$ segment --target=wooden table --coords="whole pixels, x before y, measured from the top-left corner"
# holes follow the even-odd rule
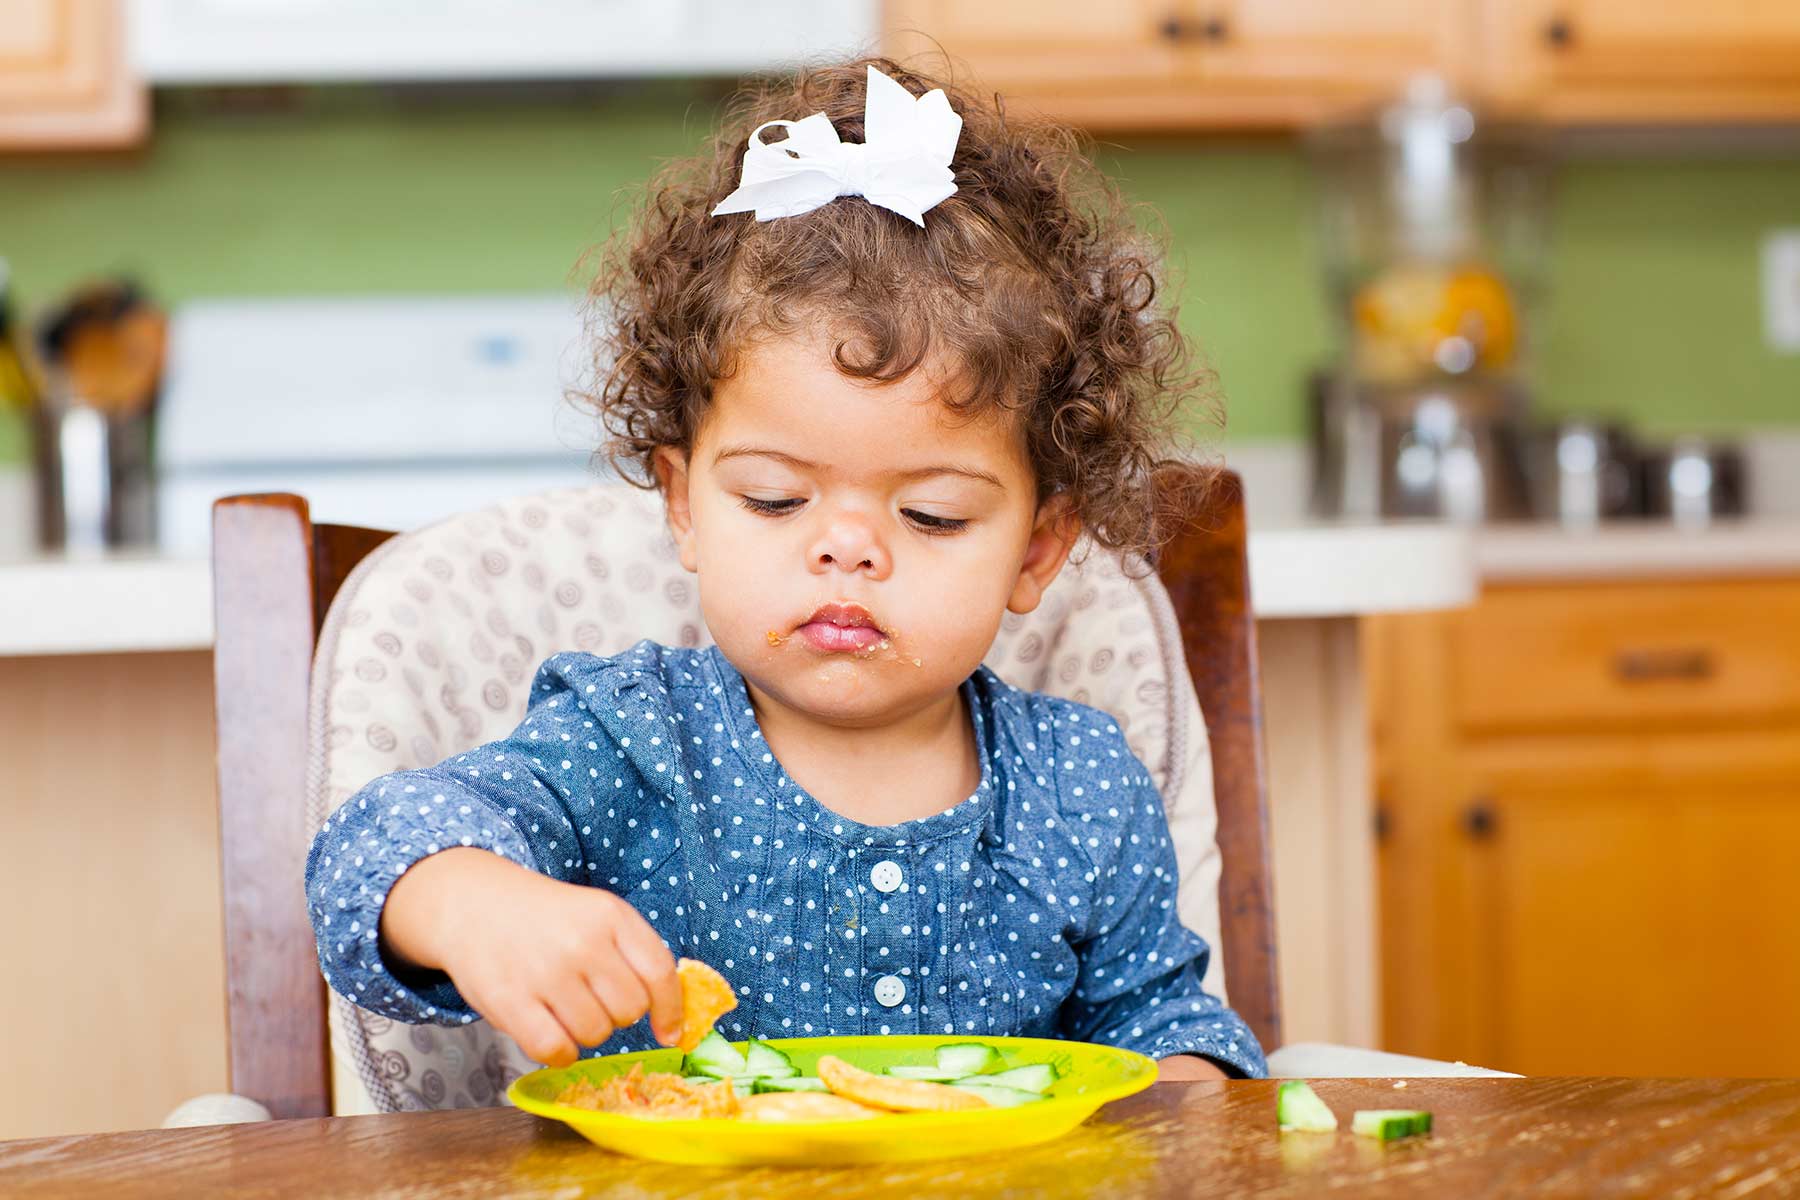
[[[593,1148],[564,1127],[508,1108],[296,1121],[93,1135],[0,1143],[0,1194],[7,1196],[192,1196],[582,1197],[853,1197],[992,1196],[1431,1195],[1436,1197],[1633,1195],[1654,1197],[1783,1195],[1800,1188],[1800,1081],[1538,1078],[1413,1080],[1402,1090],[1387,1081],[1328,1080],[1314,1084],[1345,1127],[1334,1135],[1277,1134],[1273,1082],[1163,1084],[1109,1107],[1069,1138],[1024,1153],[917,1164],[809,1170],[692,1168],[634,1161]],[[1348,1134],[1350,1111],[1370,1107],[1423,1107],[1436,1114],[1434,1136],[1385,1146]]]

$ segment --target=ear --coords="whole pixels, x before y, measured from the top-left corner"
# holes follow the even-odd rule
[[[1021,614],[1029,613],[1038,606],[1045,591],[1062,568],[1080,532],[1080,522],[1069,506],[1066,496],[1057,493],[1039,505],[1020,569],[1007,604],[1008,610]]]
[[[689,487],[688,455],[676,447],[663,446],[656,449],[653,456],[653,466],[664,498],[666,519],[679,551],[680,560],[684,568],[691,573],[697,572],[697,541],[694,529]]]

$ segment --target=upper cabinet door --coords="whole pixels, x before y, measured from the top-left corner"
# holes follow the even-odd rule
[[[1096,129],[1157,129],[1223,127],[1293,127],[1399,93],[1408,75],[1427,70],[1459,77],[1465,57],[1463,44],[1475,26],[1466,0],[1173,0],[1097,3],[1092,0],[988,0],[980,5],[938,0],[889,0],[886,21],[888,51],[903,57],[940,48],[985,86],[1069,122]]]
[[[1194,47],[1185,37],[1187,13],[1179,0],[983,0],[888,0],[884,7],[884,52],[938,75],[947,71],[956,82],[1000,91],[1010,101],[1088,126],[1155,124],[1154,113],[1182,93],[1193,67]]]
[[[1556,120],[1644,124],[1691,121],[1755,121],[1800,118],[1800,0],[1486,0],[1483,14],[1489,89],[1499,99]]]
[[[123,146],[143,140],[148,128],[147,92],[126,66],[123,20],[118,0],[4,0],[5,19],[0,19],[0,150],[48,150]]]
[[[1260,0],[1199,0],[1200,34],[1206,41],[1201,70],[1206,83],[1270,91],[1289,90],[1319,97],[1323,101],[1393,97],[1411,75],[1429,71],[1459,79],[1464,67],[1472,8],[1458,0]]]

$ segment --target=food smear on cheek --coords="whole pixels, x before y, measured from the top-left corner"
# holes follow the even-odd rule
[[[765,635],[766,640],[768,645],[772,647],[781,647],[787,640],[787,638],[773,630],[768,630]]]

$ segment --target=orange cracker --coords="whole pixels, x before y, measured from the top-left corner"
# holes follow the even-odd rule
[[[933,1082],[901,1079],[870,1074],[830,1054],[819,1058],[816,1069],[818,1076],[834,1094],[864,1105],[900,1112],[943,1112],[985,1109],[989,1106],[986,1101],[968,1092]]]
[[[682,988],[683,1019],[678,1045],[683,1052],[692,1051],[709,1033],[720,1016],[736,1007],[737,1003],[729,983],[713,968],[701,961],[683,958],[678,961],[677,972]]]

